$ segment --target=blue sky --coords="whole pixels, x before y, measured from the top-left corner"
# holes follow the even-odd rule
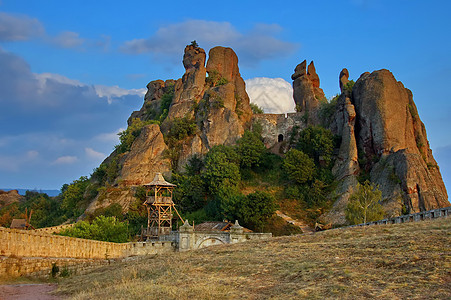
[[[285,89],[295,66],[305,59],[314,61],[323,89],[329,98],[338,92],[338,74],[345,66],[355,81],[364,72],[387,68],[413,92],[421,119],[425,123],[429,140],[447,186],[451,188],[451,143],[449,131],[451,124],[451,106],[448,88],[451,83],[451,33],[450,1],[414,1],[410,0],[380,1],[353,0],[333,1],[228,1],[218,5],[211,1],[166,1],[40,1],[0,0],[0,188],[19,188],[59,189],[62,185],[89,173],[110,153],[118,142],[116,132],[125,128],[128,115],[142,106],[142,95],[149,80],[179,78],[185,73],[181,63],[184,46],[194,39],[207,51],[217,45],[232,47],[238,53],[240,70],[250,89],[255,86],[257,77],[280,78],[286,81],[267,81],[268,94],[278,97],[287,94]]]

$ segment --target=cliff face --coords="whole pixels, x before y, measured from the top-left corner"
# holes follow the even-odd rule
[[[327,217],[328,221],[335,223],[344,223],[344,209],[350,194],[355,188],[357,175],[368,174],[371,181],[379,185],[384,199],[384,207],[389,215],[399,215],[403,210],[414,212],[447,206],[449,205],[447,193],[437,164],[433,157],[427,138],[425,128],[419,117],[411,92],[395,79],[392,73],[387,70],[379,70],[372,73],[363,73],[352,89],[352,94],[348,91],[344,91],[337,101],[337,107],[331,129],[342,138],[339,154],[334,169],[334,174],[340,181],[339,190],[342,194]],[[345,68],[340,74],[340,87],[347,83],[348,73]]]

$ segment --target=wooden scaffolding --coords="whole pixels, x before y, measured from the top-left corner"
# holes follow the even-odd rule
[[[172,202],[173,189],[177,186],[165,180],[161,173],[156,173],[155,177],[152,182],[143,185],[146,189],[146,200],[143,204],[147,207],[148,216],[147,229],[143,231],[143,239],[153,239],[157,238],[161,235],[165,235],[170,234],[172,227],[172,220],[175,212],[177,217],[184,221],[176,209],[173,200]]]

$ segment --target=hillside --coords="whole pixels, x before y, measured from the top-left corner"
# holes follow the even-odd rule
[[[228,298],[259,299],[263,298],[282,299],[297,298],[320,299],[346,299],[369,298],[400,299],[446,299],[451,297],[451,279],[449,271],[451,264],[451,219],[444,218],[428,221],[327,231],[309,235],[281,237],[264,241],[209,247],[200,250],[163,256],[152,256],[133,261],[118,263],[78,276],[74,275],[60,282],[58,293],[78,299],[141,299],[145,296],[160,299],[211,299]]]

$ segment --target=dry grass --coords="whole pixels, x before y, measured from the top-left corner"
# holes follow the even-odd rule
[[[358,299],[369,298],[392,299],[451,299],[451,238],[450,234],[451,218],[406,224],[377,226],[329,231],[308,235],[275,238],[265,241],[211,247],[189,252],[140,258],[136,261],[119,263],[98,269],[86,275],[75,276],[62,280],[59,287],[59,293],[77,299],[242,299],[291,299],[295,298],[320,299]]]

